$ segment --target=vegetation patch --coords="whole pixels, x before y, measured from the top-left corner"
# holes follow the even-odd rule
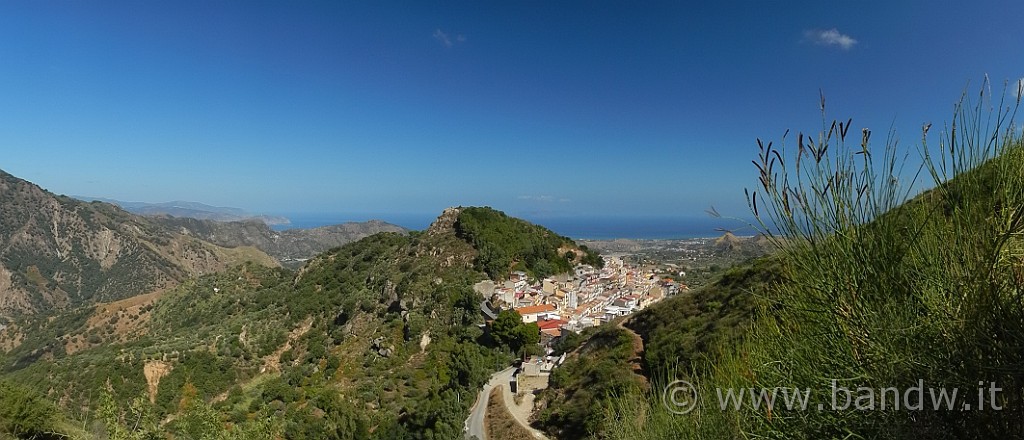
[[[543,390],[538,397],[536,423],[541,429],[558,438],[587,438],[603,431],[607,422],[602,409],[608,406],[612,400],[630,390],[644,387],[645,379],[631,368],[631,361],[637,357],[635,336],[628,330],[615,325],[607,324],[588,331],[581,345],[568,356],[564,364],[552,372],[547,389]]]
[[[488,208],[467,207],[462,208],[454,225],[456,235],[472,244],[477,251],[474,264],[477,269],[486,273],[493,280],[505,279],[513,270],[523,269],[536,278],[542,278],[552,274],[569,272],[572,268],[572,264],[579,256],[583,263],[600,267],[604,262],[591,250],[578,248],[570,239],[556,234],[547,229],[516,218],[510,217],[501,212]]]
[[[1024,257],[1024,144],[1012,120],[1017,103],[987,102],[983,91],[981,103],[962,99],[938,147],[926,151],[920,174],[931,175],[936,187],[912,198],[917,172],[903,170],[902,156],[891,142],[884,151],[870,149],[871,131],[850,132],[852,121],[834,121],[812,136],[798,135],[795,155],[787,157],[771,143],[761,142],[757,166],[762,185],[749,194],[752,211],[772,238],[780,238],[783,282],[771,283],[752,326],[738,345],[717,345],[718,362],[695,372],[682,369],[662,382],[683,378],[697,384],[699,404],[684,417],[669,413],[656,386],[648,395],[636,389],[607,412],[607,438],[873,438],[1011,438],[1024,431],[1024,350],[1024,300]],[[811,404],[831,405],[827,394],[831,383],[847,388],[909,390],[924,383],[928,389],[967,392],[971,397],[946,407],[926,399],[919,407],[881,410],[862,401],[854,407],[824,410],[747,405],[723,411],[716,405],[716,390],[810,389],[820,397]],[[979,384],[993,384],[1001,389],[980,399]]]

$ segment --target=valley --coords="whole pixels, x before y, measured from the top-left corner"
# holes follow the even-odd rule
[[[225,260],[222,267],[197,270],[151,289],[99,297],[87,295],[75,302],[42,302],[32,311],[9,316],[1,335],[4,346],[2,380],[13,381],[57,404],[59,420],[93,422],[109,435],[125,428],[116,421],[131,414],[147,422],[124,435],[189,431],[182,421],[197,417],[216,417],[239,431],[262,429],[289,437],[349,435],[353,438],[438,435],[446,438],[461,432],[472,401],[453,397],[474,395],[493,372],[506,367],[516,355],[544,355],[587,328],[627,315],[686,289],[678,263],[658,262],[667,257],[691,262],[737,251],[709,240],[645,243],[609,258],[544,229],[486,208],[453,208],[445,211],[426,231],[411,231],[378,222],[276,232],[257,222],[226,222],[162,216],[138,217],[101,202],[85,203],[53,195],[8,175],[7,182],[41,201],[9,203],[62,205],[93,220],[97,212],[145,227],[172,243],[191,243]],[[488,316],[478,309],[482,298],[503,315],[514,316],[507,334],[489,331]],[[39,287],[51,285],[60,272],[22,272]],[[48,230],[58,244],[66,232],[60,227]],[[294,273],[285,267],[299,257],[305,262]],[[273,415],[271,425],[253,424],[261,416]],[[667,248],[689,250],[668,256],[661,253]],[[561,278],[564,268],[574,268],[569,278]],[[490,286],[482,297],[480,279]],[[90,436],[89,432],[71,431],[72,436]],[[587,242],[597,248],[613,243]],[[533,314],[531,308],[552,310]]]

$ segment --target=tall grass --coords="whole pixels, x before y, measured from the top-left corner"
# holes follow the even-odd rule
[[[891,132],[882,151],[871,148],[871,131],[851,132],[852,120],[826,122],[815,135],[798,134],[795,149],[758,141],[760,187],[747,193],[750,206],[763,232],[774,240],[786,262],[785,282],[776,285],[743,344],[724,348],[724,359],[700,372],[678,372],[701,385],[703,404],[687,415],[674,415],[663,409],[657,396],[625,395],[608,414],[616,419],[608,438],[909,438],[1009,438],[1024,434],[1024,186],[1024,148],[1012,122],[1020,101],[993,100],[987,80],[977,95],[963,94],[936,148],[928,142],[930,126],[922,127],[921,168],[906,168],[908,153],[900,149]],[[789,411],[777,403],[772,409],[719,410],[715,387],[754,388],[794,387],[812,389],[812,406],[806,411]],[[879,408],[880,389],[894,387],[902,393],[922,383],[927,388],[958,389],[961,397],[955,410],[934,410],[926,392],[922,410]],[[864,386],[873,390],[876,410],[855,409],[831,410],[831,384],[854,390]],[[1003,388],[992,402],[984,391],[987,410],[977,410],[979,383]],[[912,198],[918,179],[931,177],[931,189]]]

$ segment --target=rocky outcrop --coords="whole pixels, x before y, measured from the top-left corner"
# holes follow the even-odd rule
[[[385,358],[389,357],[393,354],[395,350],[393,345],[386,344],[386,339],[383,337],[379,337],[372,340],[371,346],[371,350],[375,351],[378,355]]]
[[[462,210],[457,207],[449,207],[443,211],[441,215],[430,225],[426,232],[428,236],[436,236],[451,233],[454,231],[455,225]]]

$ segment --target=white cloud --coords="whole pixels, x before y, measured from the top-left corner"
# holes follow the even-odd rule
[[[450,48],[453,44],[451,38],[444,32],[440,29],[436,29],[433,34],[433,37],[443,44],[445,46]]]
[[[543,202],[552,202],[556,200],[555,196],[547,195],[521,195],[517,197],[520,200],[525,200]],[[566,201],[569,199],[556,199],[562,201]]]
[[[448,48],[452,47],[456,44],[460,44],[466,42],[466,37],[461,34],[457,34],[454,38],[439,28],[433,32],[432,36],[444,46]]]
[[[824,46],[837,46],[844,50],[849,50],[859,42],[850,36],[839,32],[837,28],[808,30],[804,33],[806,39],[816,44]]]

